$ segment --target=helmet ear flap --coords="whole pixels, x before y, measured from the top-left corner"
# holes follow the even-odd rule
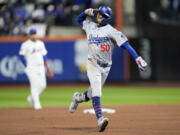
[[[101,24],[105,25],[109,23],[111,19],[112,18],[104,18],[101,20]]]

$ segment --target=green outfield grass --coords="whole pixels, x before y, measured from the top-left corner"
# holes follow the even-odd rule
[[[104,105],[112,105],[133,104],[180,104],[180,88],[169,88],[157,87],[159,88],[152,87],[148,88],[144,87],[120,87],[106,86],[103,88],[102,103]],[[82,92],[87,88],[83,87],[79,89],[73,87],[71,88],[66,88],[59,87],[55,88],[47,88],[43,93],[41,96],[41,102],[43,106],[64,106],[69,105],[72,99],[72,97],[73,93],[77,91]],[[30,107],[30,106],[26,100],[26,98],[30,92],[28,89],[22,89],[1,89],[0,92],[0,108],[19,107]],[[92,103],[90,102],[86,103],[83,103],[83,105],[89,105]]]

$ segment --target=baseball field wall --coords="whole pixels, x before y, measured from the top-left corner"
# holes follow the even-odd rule
[[[84,81],[88,81],[86,73],[86,65],[88,49],[87,46],[87,42],[84,37],[80,37],[70,38],[66,37],[68,38],[44,38],[42,39],[45,43],[46,48],[48,52],[48,60],[50,69],[54,72],[55,76],[52,80],[47,80],[50,82],[65,82]],[[25,74],[24,73],[24,68],[25,68],[20,59],[18,54],[19,52],[20,46],[22,42],[26,40],[26,38],[18,37],[10,38],[1,37],[0,40],[0,83],[19,83],[28,82],[28,80]],[[109,75],[108,80],[114,81],[123,81],[125,80],[124,67],[124,55],[123,50],[118,47],[114,49],[113,60],[113,65],[111,69],[111,71]]]
[[[136,0],[135,2],[136,14],[135,19],[136,17],[136,22],[137,36],[131,39],[131,43],[135,49],[140,53],[147,62],[149,66],[146,73],[144,74],[135,70],[136,64],[131,62],[131,79],[134,80],[139,80],[139,79],[143,80],[168,81],[180,81],[180,24],[180,3],[176,1],[171,1],[151,0],[147,1],[143,0]]]
[[[131,80],[139,80],[158,81],[180,81],[180,45],[179,47],[180,42],[176,39],[170,38],[169,39],[165,38],[152,38],[144,37],[141,37],[132,39],[130,41],[133,46],[146,61],[147,61],[148,65],[146,72],[141,72],[136,69],[137,66],[135,62],[131,58]]]

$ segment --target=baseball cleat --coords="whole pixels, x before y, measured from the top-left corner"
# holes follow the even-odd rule
[[[34,106],[33,101],[30,95],[29,97],[28,95],[27,100],[32,107]]]
[[[32,107],[36,110],[38,110],[42,109],[42,108],[40,104],[41,103],[34,103],[30,95],[29,97],[28,95],[27,100]]]
[[[42,108],[40,104],[36,104],[38,105],[34,105],[34,109],[37,110],[43,109]]]
[[[77,108],[79,103],[77,102],[76,97],[79,93],[77,92],[75,92],[73,96],[72,102],[69,107],[69,112],[71,113],[75,112],[75,111]]]
[[[98,123],[98,128],[99,132],[103,132],[106,128],[109,122],[109,119],[108,118],[104,118],[99,122]]]

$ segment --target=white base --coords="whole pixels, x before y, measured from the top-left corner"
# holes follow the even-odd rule
[[[104,113],[108,113],[112,114],[116,112],[115,109],[102,108],[102,112]],[[85,114],[95,114],[95,113],[94,109],[84,109],[83,112]]]

